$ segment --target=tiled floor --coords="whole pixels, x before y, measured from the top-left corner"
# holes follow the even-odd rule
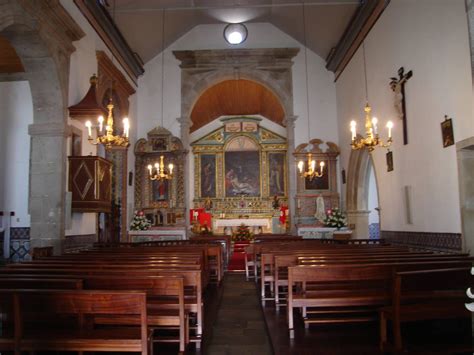
[[[216,319],[212,327],[212,334],[208,345],[205,350],[205,354],[214,355],[242,355],[246,354],[265,355],[269,355],[273,353],[271,347],[269,338],[267,334],[263,313],[260,305],[256,287],[254,282],[245,282],[245,274],[237,273],[227,273],[223,283],[223,295],[217,313]]]

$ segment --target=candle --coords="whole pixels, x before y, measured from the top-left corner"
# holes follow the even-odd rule
[[[130,128],[129,120],[126,116],[123,120],[124,132],[125,137],[129,138],[129,126]]]
[[[350,123],[350,128],[352,135],[352,140],[355,140],[356,136],[356,123],[353,119]]]
[[[103,127],[104,118],[103,116],[99,116],[98,119],[99,125],[99,129],[102,133]]]
[[[377,134],[377,127],[378,119],[375,117],[373,117],[372,122],[373,128],[373,132],[376,136]]]
[[[169,166],[169,174],[171,175],[173,171],[174,165],[170,163]]]
[[[393,127],[393,123],[390,121],[388,121],[386,126],[388,129],[388,138],[391,139],[392,135],[391,131]]]
[[[304,162],[300,160],[298,164],[298,168],[300,173],[301,173],[303,172]]]
[[[92,135],[91,125],[91,122],[90,121],[86,121],[85,125],[88,129],[88,135],[90,139]]]
[[[324,161],[321,161],[320,164],[320,169],[321,175],[323,172],[323,170],[325,165]]]
[[[159,163],[155,163],[155,165],[154,165],[156,169],[157,173],[158,175],[159,173],[160,166]]]
[[[314,171],[315,170],[316,162],[315,160],[311,160],[310,163],[311,167],[311,171]]]
[[[152,173],[152,165],[148,165],[149,174],[151,177]]]

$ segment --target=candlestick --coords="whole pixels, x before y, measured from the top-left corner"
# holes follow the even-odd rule
[[[129,138],[129,129],[130,127],[129,120],[126,116],[123,120],[124,132],[125,137]]]
[[[103,127],[104,118],[103,116],[99,116],[98,119],[99,125],[99,129],[102,133]]]
[[[356,136],[356,123],[354,120],[350,122],[350,128],[352,135],[352,140],[355,140]]]
[[[388,121],[386,126],[388,129],[388,138],[391,139],[392,135],[391,131],[393,127],[393,122],[389,121]]]

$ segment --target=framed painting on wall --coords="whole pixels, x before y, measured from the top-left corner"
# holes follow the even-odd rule
[[[260,155],[259,151],[229,151],[225,153],[225,191],[227,197],[247,196],[251,196],[255,197],[260,196]]]
[[[216,197],[216,155],[200,155],[200,177],[201,189],[200,191],[201,197],[212,197],[210,198]]]
[[[325,164],[323,176],[320,177],[316,177],[311,180],[309,178],[305,178],[305,190],[328,190],[329,188],[329,165],[327,160],[324,161]],[[305,162],[305,168],[304,166],[305,172],[307,169],[307,162]],[[317,167],[319,170],[319,159],[318,162],[318,167]]]
[[[442,137],[443,143],[443,147],[445,148],[449,146],[454,145],[454,137],[452,119],[445,115],[445,119],[441,124]]]
[[[153,201],[165,201],[169,199],[169,180],[153,180],[152,183],[152,191]]]
[[[269,192],[270,196],[285,196],[286,187],[285,184],[285,169],[286,153],[268,153],[268,164],[269,170],[268,174],[269,178]]]

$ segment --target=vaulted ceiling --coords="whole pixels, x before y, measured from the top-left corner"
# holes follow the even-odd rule
[[[1,36],[0,37],[0,73],[9,73],[24,72],[24,68],[22,63],[16,51],[13,47],[8,40]]]
[[[248,80],[228,80],[213,86],[202,94],[194,106],[191,115],[191,119],[193,123],[191,130],[192,132],[202,127],[217,118],[224,115],[250,115],[259,114],[273,121],[278,124],[283,125],[284,111],[277,97],[269,90],[262,85]]]
[[[165,31],[164,45],[168,46],[194,27],[201,24],[225,24],[231,22],[239,22],[252,23],[267,22],[272,24],[301,43],[306,43],[308,47],[325,60],[330,52],[338,43],[360,4],[361,0],[304,0],[304,22],[302,0],[147,0],[107,0],[108,10],[133,51],[137,52],[145,63],[160,53],[163,47],[162,39],[163,9],[165,9]]]

